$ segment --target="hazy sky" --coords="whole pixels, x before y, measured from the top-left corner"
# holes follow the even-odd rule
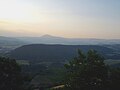
[[[48,34],[57,36],[70,37],[90,38],[108,38],[106,39],[112,38],[116,38],[120,39],[120,0],[0,0],[0,35],[5,36],[40,36],[44,34]]]

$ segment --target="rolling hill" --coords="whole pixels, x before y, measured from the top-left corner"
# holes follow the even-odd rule
[[[46,44],[32,44],[30,45],[25,45],[14,50],[10,52],[10,57],[13,58],[17,59],[18,60],[26,60],[34,62],[50,62],[48,61],[53,62],[60,62],[64,61],[69,60],[77,55],[77,50],[80,49],[84,51],[85,52],[89,50],[89,49],[93,49],[97,51],[101,54],[104,55],[105,58],[108,59],[120,59],[120,56],[116,58],[115,56],[117,55],[114,53],[114,50],[103,46],[95,45],[52,45],[48,44],[50,45]]]

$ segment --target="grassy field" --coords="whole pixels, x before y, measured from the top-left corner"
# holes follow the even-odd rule
[[[20,65],[30,65],[29,61],[25,60],[16,60],[16,62]]]
[[[109,65],[119,64],[120,62],[120,60],[114,60],[108,59],[110,60],[105,60],[105,63]]]

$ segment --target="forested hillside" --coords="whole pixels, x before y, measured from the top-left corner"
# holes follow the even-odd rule
[[[110,48],[104,47],[106,46],[92,45],[53,45],[37,44],[32,44],[30,45],[26,45],[16,49],[10,52],[12,53],[9,53],[9,56],[18,60],[26,60],[40,62],[53,61],[53,62],[55,61],[60,62],[68,60],[75,57],[77,54],[77,50],[80,49],[84,51],[85,52],[86,52],[91,49],[93,49],[97,51],[101,54],[107,59],[120,59],[120,56],[114,52],[116,51]]]

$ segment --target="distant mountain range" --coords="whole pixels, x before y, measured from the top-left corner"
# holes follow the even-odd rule
[[[111,44],[120,44],[120,39],[95,39],[89,38],[91,39],[87,38],[67,38],[59,37],[48,35],[44,35],[40,37],[17,37],[17,39],[21,39],[20,40],[34,44],[56,44],[71,45],[96,45]]]
[[[0,36],[0,45],[19,45],[23,44],[21,45],[28,44],[56,44],[71,45],[97,45],[110,44],[108,45],[116,44],[120,44],[120,39],[101,39],[87,38],[67,38],[59,37],[48,35],[44,35],[40,37],[16,37],[12,38],[10,37],[6,37]]]

